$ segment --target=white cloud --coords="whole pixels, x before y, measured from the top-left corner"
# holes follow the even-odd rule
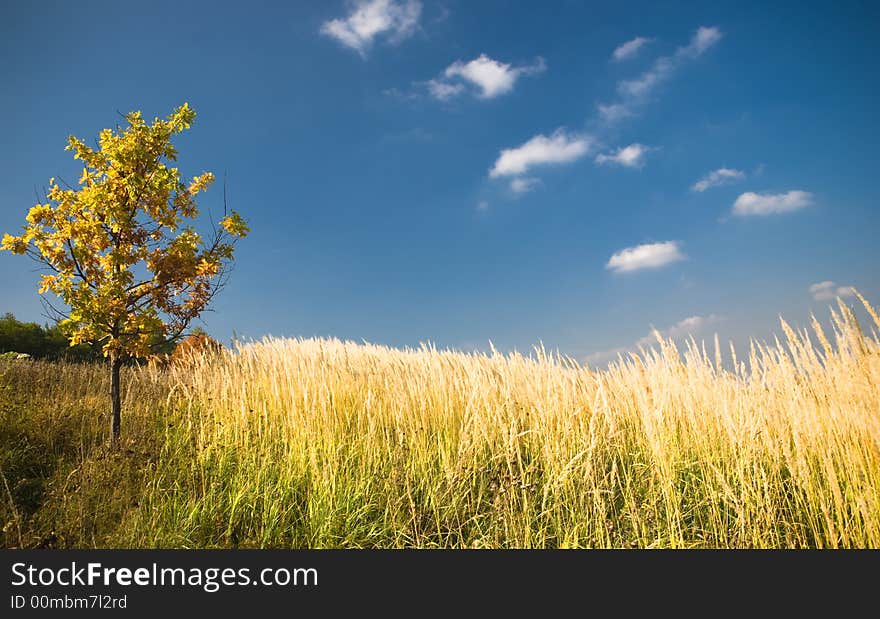
[[[591,145],[591,140],[588,136],[568,133],[560,128],[549,137],[542,134],[537,135],[518,147],[502,150],[489,174],[491,178],[524,174],[533,166],[568,163],[583,157],[588,151]]]
[[[652,67],[636,79],[621,81],[618,85],[618,91],[621,96],[632,98],[637,98],[646,96],[655,86],[665,80],[672,72],[676,65],[672,57],[662,57],[657,59]]]
[[[607,104],[601,104],[601,103],[597,105],[598,112],[603,121],[610,124],[615,123],[625,118],[633,115],[633,111],[626,105],[621,103]]]
[[[615,49],[612,55],[613,61],[620,61],[629,59],[635,57],[643,46],[651,41],[652,39],[641,37],[637,37],[622,44]]]
[[[716,27],[700,27],[693,35],[688,45],[678,48],[673,55],[658,57],[649,69],[636,78],[619,82],[617,88],[620,97],[620,101],[608,104],[599,104],[598,108],[600,115],[605,122],[611,124],[633,114],[635,108],[643,104],[652,90],[671,76],[681,64],[690,59],[694,59],[700,56],[722,38],[722,32]]]
[[[417,0],[356,0],[353,11],[343,19],[333,19],[322,24],[320,32],[335,39],[344,45],[357,51],[364,57],[376,38],[382,36],[392,43],[398,42],[412,35],[416,30],[421,12],[421,2]]]
[[[540,178],[530,177],[519,177],[512,180],[510,184],[510,188],[513,193],[518,195],[530,192],[542,184]]]
[[[488,210],[489,206],[489,202],[485,200],[483,200],[478,202],[477,207],[478,211],[484,211]]]
[[[720,316],[715,314],[711,314],[707,316],[701,316],[697,315],[686,318],[665,329],[658,331],[663,337],[675,340],[684,336],[696,334],[711,325],[719,323],[724,319]],[[638,345],[647,345],[657,340],[653,334],[640,339]]]
[[[716,27],[700,27],[692,38],[690,43],[687,47],[679,49],[677,53],[686,55],[699,56],[722,39],[722,32]]]
[[[656,330],[662,338],[677,340],[686,336],[694,336],[709,327],[724,321],[724,317],[714,314],[710,314],[706,316],[695,315],[684,319],[664,329]],[[638,339],[634,344],[594,353],[586,357],[586,363],[593,365],[600,365],[610,361],[622,354],[635,351],[642,348],[646,348],[657,342],[657,337],[653,329],[650,333]]]
[[[752,192],[743,193],[737,198],[733,206],[733,214],[741,216],[765,215],[795,211],[813,204],[813,195],[809,192],[798,190],[793,190],[779,194],[760,194]]]
[[[539,57],[532,65],[514,66],[493,59],[482,53],[478,58],[467,62],[457,61],[445,69],[443,77],[428,81],[429,93],[442,101],[465,91],[465,83],[474,86],[477,90],[477,96],[486,99],[494,98],[512,91],[520,76],[542,73],[546,68],[544,60]]]
[[[856,290],[851,286],[839,286],[834,282],[829,280],[813,284],[809,288],[810,293],[816,301],[825,301],[832,300],[837,297],[845,297],[854,296]]]
[[[598,164],[603,164],[610,163],[632,168],[641,167],[644,163],[645,156],[650,149],[645,146],[637,143],[617,149],[613,154],[598,154],[595,159]]]
[[[444,82],[440,80],[433,79],[426,82],[429,93],[436,99],[444,101],[460,94],[465,90],[465,85],[458,83],[452,84]]]
[[[680,243],[676,241],[666,241],[649,244],[644,244],[624,249],[613,254],[606,265],[606,269],[619,273],[633,272],[638,270],[659,268],[672,263],[686,259],[680,248]]]
[[[402,100],[411,101],[415,100],[419,98],[419,94],[410,90],[404,90],[396,87],[392,87],[383,90],[382,93],[387,96],[398,98]]]
[[[739,170],[724,168],[723,167],[709,173],[693,185],[691,189],[696,192],[703,192],[712,187],[720,186],[729,184],[745,178],[745,173]]]

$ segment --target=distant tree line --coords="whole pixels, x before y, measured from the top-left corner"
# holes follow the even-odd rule
[[[58,326],[41,325],[35,322],[23,322],[16,319],[12,313],[5,313],[0,320],[0,353],[24,353],[36,358],[59,359],[65,359],[83,361],[99,359],[100,355],[89,346],[84,344],[73,347],[69,346],[69,340]]]
[[[104,359],[101,349],[88,344],[69,345],[69,338],[58,325],[41,325],[35,322],[24,322],[17,320],[12,313],[5,313],[0,319],[0,353],[24,353],[32,357],[53,360],[84,361],[99,361]],[[160,342],[154,347],[157,353],[171,353],[174,349],[174,343]]]

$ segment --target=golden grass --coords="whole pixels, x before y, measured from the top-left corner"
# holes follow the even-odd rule
[[[67,545],[323,547],[880,547],[880,341],[875,330],[864,335],[851,309],[840,303],[829,340],[815,321],[812,333],[794,331],[783,321],[784,342],[757,344],[742,358],[716,347],[710,354],[693,340],[680,352],[670,340],[599,372],[540,349],[530,356],[450,352],[428,347],[408,351],[329,340],[264,339],[215,356],[197,357],[186,367],[131,369],[123,428],[138,459],[126,466],[135,504],[122,497],[103,535],[85,536],[89,518],[80,517],[63,537]],[[93,447],[81,449],[80,470],[99,454],[107,464],[126,457],[104,452],[95,439]],[[87,388],[72,399],[58,388],[38,396],[71,402],[90,396]],[[119,491],[94,486],[85,495]],[[878,328],[877,313],[862,299]],[[55,508],[63,522],[67,511]]]

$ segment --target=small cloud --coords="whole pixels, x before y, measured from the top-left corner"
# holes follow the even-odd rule
[[[530,177],[519,177],[512,180],[510,184],[510,188],[513,193],[519,195],[527,193],[535,189],[542,184],[540,178]]]
[[[835,290],[836,286],[835,282],[828,280],[810,285],[809,291],[815,300],[819,301],[832,300],[835,296]]]
[[[612,124],[633,115],[633,111],[626,105],[622,103],[606,104],[600,104],[597,105],[597,110],[601,119],[608,124]]]
[[[460,94],[465,90],[465,86],[459,83],[453,84],[434,79],[432,79],[425,83],[430,94],[436,99],[443,101],[447,100]]]
[[[710,188],[730,184],[745,178],[745,173],[739,170],[724,168],[723,167],[709,173],[693,185],[691,189],[695,192],[703,192]]]
[[[430,94],[441,101],[463,93],[466,89],[466,83],[476,87],[476,96],[485,99],[491,99],[512,91],[518,79],[525,75],[534,75],[542,72],[547,68],[543,58],[538,58],[532,65],[514,66],[493,59],[482,53],[479,57],[468,62],[457,61],[445,69],[442,78],[433,79],[427,82]]]
[[[612,55],[613,60],[618,62],[635,57],[644,45],[652,41],[652,39],[643,37],[637,37],[622,44],[615,49]]]
[[[542,134],[537,135],[518,147],[502,150],[490,171],[489,176],[493,178],[503,176],[512,176],[524,174],[533,167],[541,165],[562,164],[574,161],[586,155],[592,143],[592,139],[585,135],[571,134],[560,128],[549,137]]]
[[[595,159],[598,164],[605,164],[607,163],[620,165],[625,167],[636,168],[644,165],[644,157],[650,149],[643,145],[637,143],[624,147],[620,148],[612,154],[598,154]]]
[[[488,210],[489,206],[490,206],[488,201],[484,200],[478,202],[477,206],[477,210],[480,211],[484,211]]]
[[[607,124],[612,124],[626,117],[634,114],[636,109],[645,103],[650,93],[660,84],[670,78],[683,63],[699,57],[722,38],[722,32],[716,27],[700,27],[693,35],[688,45],[678,48],[673,55],[658,57],[649,69],[636,78],[619,82],[617,88],[621,100],[607,104],[599,104],[598,108],[600,116]]]
[[[799,190],[793,190],[785,193],[775,194],[760,194],[752,192],[747,192],[740,195],[734,203],[732,211],[734,215],[742,216],[763,215],[791,212],[804,208],[813,204],[813,193]]]
[[[640,245],[623,249],[613,254],[606,265],[606,269],[610,270],[616,273],[623,273],[646,269],[656,269],[678,261],[685,260],[686,256],[682,252],[678,241],[666,241],[656,243]]]
[[[420,98],[420,94],[411,90],[405,91],[396,87],[393,87],[382,90],[383,95],[399,99],[405,101],[413,101]]]
[[[716,27],[700,27],[693,36],[688,46],[677,50],[677,55],[699,56],[722,39],[722,32]]]
[[[376,39],[381,36],[391,43],[397,43],[411,36],[416,30],[421,13],[421,2],[417,0],[355,0],[354,9],[345,19],[333,19],[322,24],[320,32],[335,39],[342,44],[356,51],[364,58]]]
[[[855,289],[851,286],[839,286],[834,282],[829,280],[812,284],[809,288],[810,293],[816,301],[827,301],[832,300],[837,297],[849,297],[855,295]]]
[[[677,339],[687,335],[692,335],[702,331],[707,327],[723,321],[723,317],[715,314],[711,314],[707,316],[701,316],[697,315],[686,318],[665,329],[657,331],[664,337],[671,339]],[[647,345],[656,340],[656,337],[647,337],[639,340],[638,343],[642,345]]]
[[[724,321],[725,317],[714,314],[710,314],[705,316],[696,315],[688,317],[664,329],[653,330],[648,334],[640,338],[630,346],[624,346],[594,353],[586,357],[585,361],[591,365],[600,365],[611,361],[621,355],[648,347],[657,342],[657,334],[666,339],[677,340],[687,336],[694,336],[711,326]]]
[[[657,59],[651,68],[636,79],[621,81],[618,85],[618,91],[621,96],[633,99],[646,96],[653,88],[668,77],[676,66],[673,58],[666,57],[662,57]]]

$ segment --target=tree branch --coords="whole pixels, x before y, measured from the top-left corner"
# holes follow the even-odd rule
[[[71,239],[67,237],[66,242],[77,273],[79,276],[87,285],[97,291],[97,287],[90,282],[86,277],[75,255],[74,250]]]

